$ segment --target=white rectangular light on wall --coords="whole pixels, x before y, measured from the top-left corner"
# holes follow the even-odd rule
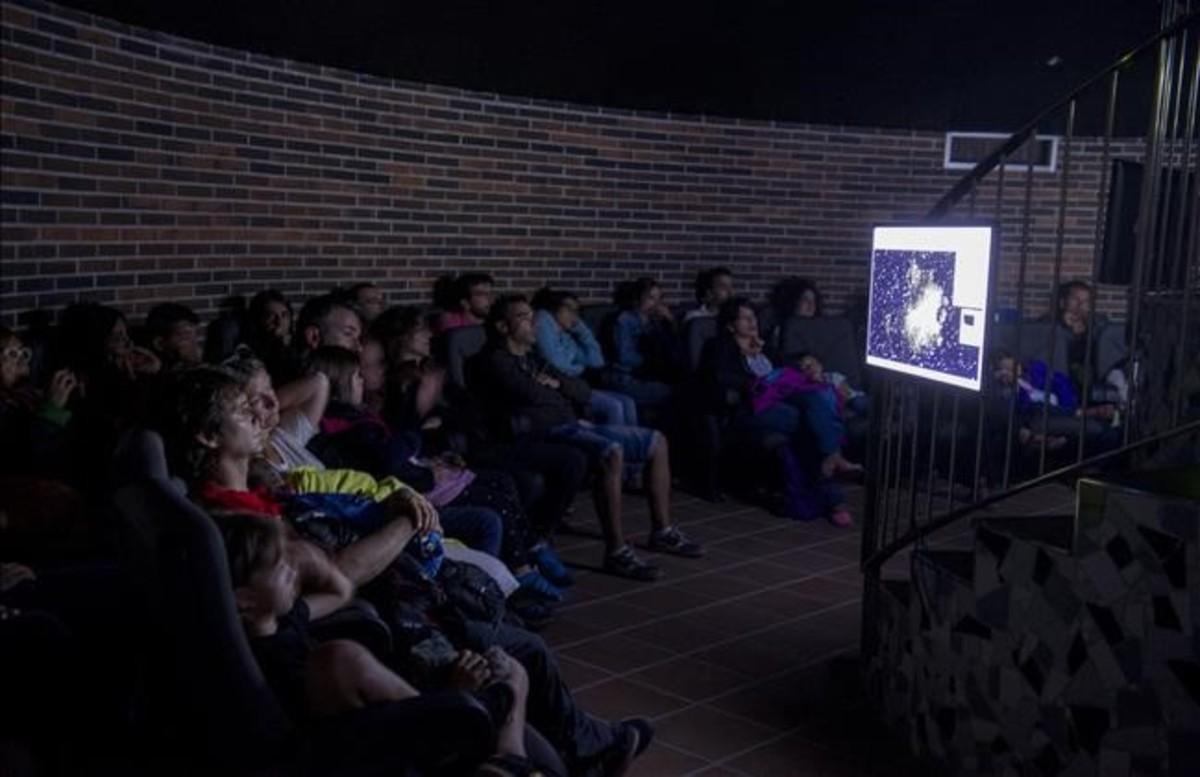
[[[869,365],[976,391],[981,387],[991,271],[992,228],[984,226],[916,227],[878,227],[874,229],[870,282],[866,361]]]

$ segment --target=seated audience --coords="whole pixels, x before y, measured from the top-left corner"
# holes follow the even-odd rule
[[[586,370],[597,370],[604,367],[605,361],[601,346],[579,314],[579,300],[573,293],[544,287],[533,296],[532,303],[535,310],[535,329],[538,353],[550,364],[569,377],[582,377]],[[602,424],[637,426],[636,402],[628,395],[613,391],[592,390],[590,409],[595,419]]]
[[[612,356],[609,368],[605,373],[604,387],[631,396],[640,405],[657,409],[667,404],[673,393],[670,383],[675,381],[679,373],[679,355],[673,315],[663,299],[661,288],[653,278],[643,277],[617,286],[616,301],[620,311],[613,325],[611,346]]]
[[[758,439],[773,434],[784,435],[790,443],[780,447],[789,514],[804,520],[824,513],[836,526],[852,525],[852,517],[841,490],[833,479],[835,475],[860,471],[861,467],[848,461],[841,451],[844,431],[833,390],[828,384],[812,381],[798,369],[786,367],[777,369],[764,351],[764,344],[758,333],[756,315],[750,302],[744,298],[733,298],[726,302],[718,318],[719,335],[706,352],[703,371],[714,381],[715,399],[721,409],[726,409],[726,395],[731,392],[738,402],[729,413],[733,427]]]
[[[401,552],[414,537],[424,537],[438,529],[437,513],[422,499],[406,488],[387,501],[391,518],[372,533],[343,546],[326,549],[299,535],[297,528],[286,530],[284,555],[296,570],[298,594],[345,595],[337,571],[356,585],[372,582],[363,592],[394,623],[394,639],[408,638],[410,628],[446,643],[442,627],[453,634],[454,647],[483,653],[498,645],[523,664],[530,677],[530,722],[543,733],[576,770],[596,769],[601,774],[622,774],[649,744],[654,732],[647,720],[632,719],[610,724],[580,711],[560,677],[552,654],[537,636],[501,621],[484,621],[460,612],[447,622],[445,608],[434,604],[445,599],[435,580],[413,580],[401,562]],[[264,434],[256,413],[238,380],[221,369],[198,368],[176,375],[167,388],[160,426],[174,469],[197,485],[192,491],[211,511],[279,517],[284,507],[263,489],[249,489],[249,463],[261,448]],[[421,593],[432,586],[434,598]]]
[[[1075,280],[1060,284],[1057,294],[1058,324],[1068,332],[1067,359],[1069,376],[1078,396],[1082,397],[1086,364],[1090,361],[1093,372],[1101,366],[1096,364],[1096,338],[1106,318],[1092,313],[1095,294],[1091,286],[1084,282]],[[1128,399],[1129,381],[1121,365],[1110,368],[1100,381],[1093,379],[1087,381],[1089,388],[1089,404],[1093,398],[1123,406]]]
[[[684,319],[685,323],[696,318],[711,318],[717,316],[722,305],[733,296],[733,274],[727,267],[715,267],[698,273],[695,282],[695,296],[698,303],[698,307],[686,313]]]
[[[187,306],[175,303],[163,303],[152,308],[146,318],[146,335],[151,349],[167,369],[194,366],[203,362],[203,353],[199,317]]]
[[[368,334],[363,340],[360,356],[360,368],[363,380],[364,400],[364,406],[376,413],[382,414],[384,405],[387,364],[383,346],[379,339],[372,334]]]
[[[386,308],[385,296],[383,290],[376,283],[368,282],[363,282],[351,286],[345,293],[345,300],[354,306],[359,315],[364,327],[368,327]]]
[[[780,349],[783,325],[789,318],[813,318],[822,316],[822,300],[818,288],[812,281],[802,278],[791,277],[780,280],[771,289],[768,299],[772,324],[770,330],[762,333],[764,340],[775,353]]]
[[[844,374],[834,371],[826,371],[820,359],[812,354],[805,353],[798,356],[795,360],[798,367],[811,380],[816,383],[824,383],[832,386],[842,415],[864,417],[870,414],[870,400],[865,392],[852,387]]]
[[[282,293],[274,289],[267,289],[254,295],[248,306],[243,326],[242,340],[265,365],[273,378],[282,381],[301,374],[302,369],[299,356],[292,346],[293,332],[293,312],[290,304]]]
[[[124,315],[115,309],[92,303],[76,303],[66,308],[61,315],[57,335],[57,364],[73,372],[78,384],[71,406],[74,441],[71,452],[74,461],[75,485],[89,495],[100,495],[107,491],[107,468],[95,463],[108,461],[122,432],[139,421],[155,388],[154,384],[161,369],[161,362],[151,351],[132,344]]]
[[[67,467],[70,457],[68,428],[71,418],[70,403],[78,387],[78,381],[71,369],[61,369],[54,374],[46,391],[40,391],[30,383],[31,350],[24,346],[20,338],[9,329],[0,326],[0,473],[68,477]]]
[[[380,416],[366,409],[362,403],[363,386],[358,355],[346,349],[335,347],[323,347],[314,352],[310,360],[311,369],[326,375],[330,384],[330,401],[320,425],[321,433],[308,444],[328,466],[365,471],[377,478],[396,476],[418,490],[440,511],[461,507],[487,509],[498,515],[503,525],[503,536],[499,548],[483,547],[478,548],[499,557],[510,567],[525,591],[553,602],[562,601],[562,591],[531,566],[531,559],[538,551],[549,552],[533,534],[512,478],[500,471],[472,472],[460,458],[450,455],[422,456],[420,439],[411,435],[395,435]],[[452,527],[454,520],[443,521]]]
[[[492,304],[494,279],[486,273],[473,272],[464,274],[452,279],[446,278],[440,279],[435,289],[435,303],[443,308],[442,314],[438,317],[435,328],[439,334],[458,327],[485,324]]]
[[[324,471],[326,464],[308,448],[309,444],[317,435],[329,401],[329,381],[323,373],[311,373],[301,380],[282,386],[277,396],[263,364],[252,357],[240,356],[227,361],[225,365],[240,381],[265,437],[262,453],[264,462],[279,475],[296,469]],[[459,506],[445,509],[441,514],[441,522],[450,536],[473,548],[493,556],[499,556],[502,537],[502,517],[488,508]],[[324,480],[325,488],[330,488],[330,481]]]
[[[361,348],[361,338],[364,332],[363,322],[357,310],[338,295],[332,293],[309,299],[301,309],[296,326],[296,340],[300,353],[305,356],[316,348],[326,345],[338,346],[356,351]]]
[[[606,542],[604,565],[609,572],[639,580],[657,579],[661,574],[659,568],[640,559],[625,541],[622,528],[622,486],[626,475],[644,470],[653,529],[648,545],[653,550],[691,557],[699,557],[704,551],[671,523],[669,502],[671,485],[669,457],[666,438],[658,432],[640,427],[597,426],[579,419],[578,408],[588,406],[591,391],[582,379],[569,377],[542,360],[534,351],[535,342],[532,308],[523,296],[504,297],[493,306],[491,321],[494,341],[479,363],[487,390],[485,398],[495,415],[507,418],[519,413],[527,419],[531,435],[571,445],[587,453],[603,477],[597,491],[597,512],[601,520]]]

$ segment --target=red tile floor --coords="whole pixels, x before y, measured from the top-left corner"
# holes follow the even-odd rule
[[[691,536],[706,543],[707,557],[697,561],[655,555],[667,575],[653,584],[628,582],[597,572],[602,550],[598,536],[562,535],[558,551],[576,567],[577,581],[558,620],[542,633],[556,650],[564,675],[587,710],[611,719],[641,714],[653,720],[658,732],[653,748],[637,763],[633,774],[645,777],[697,774],[775,776],[904,774],[908,766],[902,749],[878,726],[859,688],[857,662],[861,588],[858,571],[859,533],[823,522],[795,523],[738,502],[711,504],[676,493],[675,517]],[[645,504],[630,497],[625,525],[635,543],[643,542],[648,523]],[[588,499],[581,498],[571,524],[586,529],[596,526]]]
[[[657,729],[655,744],[632,771],[639,777],[683,775],[774,777],[930,775],[935,771],[909,757],[904,746],[882,727],[862,692],[858,662],[861,590],[858,529],[838,529],[824,521],[798,524],[735,501],[713,505],[677,492],[674,505],[675,517],[691,536],[706,543],[707,558],[694,561],[656,555],[667,575],[653,584],[627,582],[598,572],[601,553],[600,537],[565,534],[557,541],[561,555],[576,566],[577,582],[558,620],[542,633],[558,654],[562,671],[586,709],[611,719],[641,714],[652,719]],[[1058,486],[1021,495],[1005,507],[1026,514],[1068,509],[1073,496]],[[644,503],[629,496],[626,525],[631,540],[642,543],[649,524]],[[935,545],[969,547],[971,532],[966,524],[939,535]],[[571,524],[586,530],[596,526],[589,501],[581,497]],[[884,569],[904,573],[908,562],[898,557]],[[861,504],[861,489],[850,489],[854,505]]]

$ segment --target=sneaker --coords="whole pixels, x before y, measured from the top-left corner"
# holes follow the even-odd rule
[[[556,617],[553,609],[548,603],[534,600],[530,598],[516,599],[514,595],[506,604],[510,615],[514,615],[519,619],[522,626],[531,631],[540,631],[552,622]]]
[[[643,561],[637,556],[629,545],[624,545],[616,551],[607,555],[604,561],[604,570],[609,573],[618,576],[640,581],[652,581],[661,578],[662,572],[657,566]]]
[[[560,588],[569,587],[574,583],[574,579],[570,571],[548,542],[540,542],[531,549],[531,557],[538,570],[552,584]]]
[[[644,753],[654,739],[654,730],[652,725],[646,718],[628,718],[614,725],[616,735],[613,744],[600,755],[595,772],[604,777],[622,777],[627,774],[635,759]]]
[[[832,524],[838,527],[845,528],[849,528],[854,526],[854,521],[851,513],[848,509],[842,508],[834,511],[830,514],[829,519]]]
[[[673,525],[665,529],[651,532],[647,548],[652,551],[673,554],[688,558],[698,558],[704,556],[704,548],[698,543],[691,540],[676,526]]]
[[[543,600],[555,603],[562,602],[564,598],[562,591],[548,580],[539,572],[534,569],[521,575],[515,576],[520,585],[520,590]]]

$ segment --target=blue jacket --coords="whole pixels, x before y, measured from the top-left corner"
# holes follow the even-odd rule
[[[598,368],[604,366],[604,359],[601,347],[591,331],[582,320],[578,321],[570,332],[563,330],[559,325],[552,314],[543,310],[537,312],[535,318],[535,329],[537,340],[537,351],[545,360],[565,375],[578,378],[587,368]]]

